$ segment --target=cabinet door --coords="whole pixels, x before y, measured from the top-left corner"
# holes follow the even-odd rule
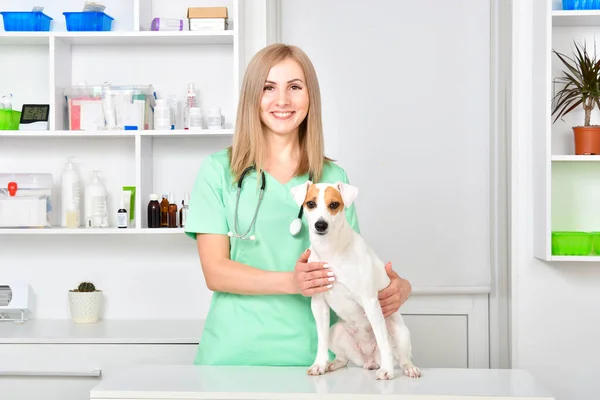
[[[411,333],[412,351],[414,364],[420,367],[431,368],[468,368],[468,352],[467,315],[402,315]]]
[[[130,363],[145,364],[192,364],[195,356],[197,345],[181,344],[156,345],[136,344],[0,344],[0,399],[5,400],[89,400],[90,389],[99,383],[102,376],[110,373],[111,366],[125,365]]]

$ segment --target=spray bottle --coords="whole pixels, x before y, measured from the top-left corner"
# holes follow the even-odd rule
[[[189,112],[191,108],[197,107],[197,103],[196,92],[195,88],[194,83],[188,83],[188,89],[184,111],[184,129],[188,131],[190,124]]]

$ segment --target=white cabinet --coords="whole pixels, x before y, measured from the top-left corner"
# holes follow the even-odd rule
[[[564,254],[553,251],[552,231],[571,231],[600,232],[600,214],[598,210],[600,199],[600,187],[597,182],[600,171],[600,155],[575,155],[572,127],[584,124],[584,111],[580,106],[562,119],[553,123],[554,118],[551,114],[554,94],[563,87],[555,78],[561,76],[565,67],[552,50],[571,56],[575,50],[574,42],[587,42],[588,52],[594,56],[594,44],[598,31],[597,27],[600,14],[597,10],[567,11],[553,8],[553,0],[535,0],[533,14],[533,74],[532,117],[533,140],[532,147],[534,176],[533,181],[535,234],[534,251],[537,258],[548,261],[600,261],[600,241],[595,245],[595,249],[585,255]],[[597,108],[592,113],[591,124],[598,124],[600,115]]]
[[[36,400],[42,398],[46,400],[88,400],[91,388],[100,382],[103,376],[109,376],[112,367],[133,364],[176,364],[192,365],[198,345],[189,344],[0,344],[0,379],[1,397],[5,400]]]

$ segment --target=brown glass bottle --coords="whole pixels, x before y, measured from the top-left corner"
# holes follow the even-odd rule
[[[168,227],[168,220],[169,206],[168,195],[164,194],[163,195],[162,200],[160,204],[160,226],[163,227]]]
[[[168,210],[168,226],[171,228],[176,228],[177,226],[177,206],[175,203],[174,197],[172,193],[169,193],[169,197],[168,199],[169,203]]]
[[[158,201],[158,195],[154,194],[150,194],[150,201],[148,205],[147,213],[148,219],[147,223],[149,228],[160,228],[160,205]]]

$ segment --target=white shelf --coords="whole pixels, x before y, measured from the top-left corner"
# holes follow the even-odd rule
[[[184,344],[198,344],[205,321],[200,319],[180,320],[166,320],[162,319],[152,320],[112,320],[102,319],[93,324],[77,324],[68,319],[32,319],[21,324],[10,322],[4,322],[0,324],[0,344],[111,344],[120,343],[127,344],[132,343],[169,344],[173,343]]]
[[[231,29],[223,31],[145,31],[123,32],[116,31],[102,32],[0,32],[0,44],[20,45],[31,44],[48,44],[50,39],[54,38],[68,44],[83,45],[155,45],[178,44],[221,45],[231,45],[234,41],[234,33]]]
[[[552,162],[600,162],[600,155],[552,155]]]
[[[229,136],[233,135],[234,129],[222,129],[216,130],[204,129],[199,131],[189,130],[179,130],[157,131],[153,130],[137,131],[124,131],[120,130],[116,131],[0,131],[0,138],[4,137],[11,138],[48,138],[52,139],[59,138],[84,138],[88,139],[99,138],[121,138],[150,137],[202,137]]]
[[[550,261],[577,262],[600,262],[600,256],[552,256],[550,260]]]
[[[552,10],[552,22],[553,26],[600,26],[600,10]]]
[[[0,228],[0,235],[86,235],[125,235],[148,234],[154,235],[177,234],[184,235],[184,228],[118,228],[114,227],[104,228],[73,228],[53,227],[51,228]]]
[[[0,45],[49,45],[49,36],[48,32],[0,32]]]

